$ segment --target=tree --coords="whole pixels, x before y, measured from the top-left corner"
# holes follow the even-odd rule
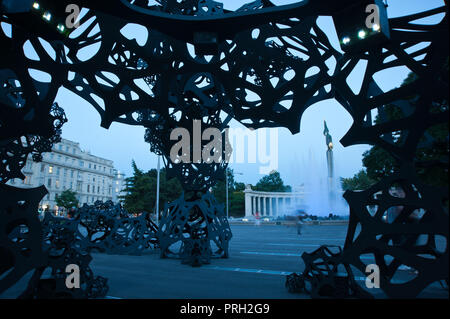
[[[245,197],[243,191],[245,188],[245,184],[241,183],[235,182],[234,177],[234,171],[228,167],[226,171],[228,175],[228,184],[229,206],[229,215],[235,217],[240,217],[245,215]],[[212,193],[216,198],[218,202],[225,204],[226,200],[226,181],[224,180],[222,181],[218,181],[212,189]]]
[[[75,195],[78,194],[70,189],[67,190],[65,190],[58,196],[57,194],[55,199],[57,206],[62,207],[68,210],[73,207],[77,207],[79,202]]]
[[[430,127],[425,131],[425,135],[432,140],[432,144],[424,147],[419,146],[416,153],[416,171],[419,177],[424,183],[435,186],[448,186],[448,165],[445,160],[449,155],[449,129],[448,122]],[[379,146],[375,145],[369,150],[363,153],[362,163],[366,170],[366,177],[360,170],[353,178],[347,179],[343,179],[343,189],[345,182],[345,187],[359,187],[367,186],[363,190],[372,184],[379,181],[384,177],[398,171],[399,167],[399,163],[390,153]],[[401,109],[394,105],[390,104],[384,107],[386,120],[389,121],[401,119],[405,117]],[[448,100],[444,99],[438,103],[434,102],[430,110],[437,113],[448,110]],[[405,131],[393,133],[394,144],[401,145],[406,137]],[[404,86],[414,81],[417,77],[414,73],[410,73],[401,85]],[[381,117],[377,115],[374,123],[379,124],[383,123]],[[416,103],[415,96],[411,96],[409,100],[412,105]],[[448,77],[448,63],[447,61],[446,72]],[[422,141],[425,141],[423,136]]]
[[[157,169],[152,169],[145,173],[136,166],[136,164],[133,159],[132,163],[133,171],[133,176],[125,179],[126,185],[125,191],[126,195],[120,197],[124,203],[124,208],[131,213],[140,213],[144,211],[153,211],[155,207],[156,203]],[[183,191],[182,187],[178,180],[175,177],[167,181],[165,168],[160,170],[160,209],[163,207],[164,203],[173,201],[179,197]]]
[[[285,186],[283,181],[278,171],[272,171],[270,174],[265,176],[259,180],[254,189],[257,191],[274,192],[290,192],[292,188],[288,185]]]
[[[350,190],[354,191],[357,190],[364,190],[370,187],[374,182],[368,175],[366,171],[362,168],[355,176],[351,178],[341,178],[341,182],[342,188],[345,192],[345,190]]]

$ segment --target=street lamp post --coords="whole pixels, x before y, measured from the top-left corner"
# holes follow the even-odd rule
[[[228,170],[225,171],[226,179],[226,213],[227,221],[229,217],[229,213],[228,198]]]
[[[159,218],[159,198],[160,180],[160,157],[158,154],[157,171],[157,179],[156,196],[156,223],[158,226]]]

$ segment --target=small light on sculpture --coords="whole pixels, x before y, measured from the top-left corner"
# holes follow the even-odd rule
[[[65,30],[65,29],[64,25],[60,24],[58,24],[57,28],[60,32],[64,32]]]
[[[364,39],[366,36],[366,31],[362,30],[361,29],[358,33],[358,37],[361,39]]]
[[[381,28],[380,30],[380,25],[375,23],[374,25],[373,23],[372,30],[376,32],[380,32]]]
[[[39,3],[35,2],[34,2],[32,6],[34,9],[38,10],[40,7]]]
[[[333,144],[331,141],[328,145],[328,147],[331,151],[333,148]]]
[[[350,38],[349,37],[345,37],[342,39],[342,43],[346,45],[346,44],[350,43]]]
[[[43,15],[43,17],[45,20],[50,21],[51,19],[51,15],[47,10]]]

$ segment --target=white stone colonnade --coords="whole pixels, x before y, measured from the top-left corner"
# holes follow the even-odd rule
[[[248,185],[244,191],[245,195],[245,216],[247,217],[256,215],[256,213],[263,217],[274,217],[286,215],[290,215],[292,210],[301,205],[304,201],[304,192],[265,192],[255,191],[251,189],[250,185]]]

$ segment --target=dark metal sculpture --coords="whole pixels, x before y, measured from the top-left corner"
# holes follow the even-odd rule
[[[363,270],[363,264],[358,259],[361,254],[369,252],[380,255],[393,252],[396,262],[391,266],[381,267],[384,278],[382,287],[389,296],[414,296],[433,281],[448,278],[448,228],[441,225],[448,225],[448,190],[424,185],[417,176],[416,168],[440,165],[448,172],[448,153],[440,160],[432,162],[417,155],[419,149],[436,147],[429,128],[448,124],[448,41],[442,40],[448,38],[448,5],[404,17],[383,20],[380,36],[369,37],[360,45],[346,47],[347,40],[341,42],[342,48],[335,48],[317,22],[318,16],[333,16],[340,37],[345,15],[350,16],[352,4],[372,4],[380,1],[306,1],[286,6],[275,6],[268,0],[254,1],[233,12],[226,11],[220,3],[213,1],[188,1],[162,0],[150,7],[147,1],[109,1],[107,5],[86,0],[68,1],[61,0],[23,13],[15,13],[3,6],[0,21],[11,26],[11,33],[1,32],[0,74],[4,82],[10,78],[20,90],[11,89],[11,80],[7,91],[2,91],[0,117],[0,143],[29,135],[49,137],[53,129],[48,116],[58,88],[65,87],[92,104],[101,115],[101,125],[107,128],[114,121],[147,127],[146,139],[153,150],[166,157],[168,169],[181,179],[186,191],[186,203],[200,207],[207,189],[226,167],[226,161],[207,166],[202,163],[170,163],[170,130],[178,126],[190,128],[193,120],[201,120],[205,127],[214,127],[223,132],[230,119],[234,118],[250,128],[271,127],[284,127],[297,134],[303,112],[314,103],[334,97],[354,119],[353,125],[341,141],[343,145],[368,144],[380,146],[395,158],[400,170],[362,193],[347,192],[345,196],[351,208],[351,222],[341,261]],[[413,80],[404,86],[385,92],[376,84],[375,76],[379,71],[404,65],[415,74]],[[64,21],[66,4],[73,3],[90,9],[80,18],[80,28],[67,33],[57,31],[58,21]],[[400,263],[415,266],[421,275],[413,283],[396,286],[388,282]],[[191,258],[209,254],[202,230],[191,230],[194,237],[184,248]],[[354,92],[346,80],[360,61],[367,62],[360,90]],[[381,218],[387,208],[404,206],[403,213],[387,226]],[[129,23],[137,23],[148,38],[143,43],[125,31]],[[393,182],[399,184],[406,194],[405,199],[394,200],[387,194]],[[442,236],[447,243],[443,251],[433,252],[433,236]],[[51,78],[50,82],[38,81],[30,75],[30,69],[46,72]],[[440,14],[444,17],[434,25],[419,24],[414,21]],[[421,207],[424,212],[418,223],[407,223],[407,217]],[[407,241],[389,247],[390,238],[396,234],[405,234]],[[388,118],[386,109],[390,106],[400,110],[401,118]],[[417,246],[412,238],[420,234],[428,236],[428,244]],[[45,22],[42,18],[43,10],[52,10],[54,20]],[[21,108],[8,107],[11,96],[20,101]],[[372,217],[366,207],[375,203],[380,207]],[[26,56],[24,46],[31,46],[38,56]],[[178,236],[163,229],[163,237]],[[378,111],[378,121],[372,120],[372,111]],[[423,251],[435,257],[428,259],[422,256]],[[355,234],[356,225],[361,225],[362,232]],[[383,193],[377,200],[374,196],[380,189]],[[162,224],[170,224],[169,220],[163,220]],[[445,146],[448,150],[448,137]]]
[[[42,223],[43,229],[43,247],[47,254],[47,265],[37,268],[29,282],[26,290],[21,294],[20,298],[32,299],[51,298],[101,298],[105,297],[108,290],[107,279],[101,276],[95,276],[89,266],[92,258],[85,246],[78,231],[78,222],[74,220],[56,217],[51,216],[48,211]],[[68,265],[75,265],[79,267],[80,283],[80,288],[68,288],[66,282],[68,275],[66,271]],[[51,274],[46,276],[46,272]]]
[[[49,119],[53,124],[53,130],[49,138],[38,135],[25,135],[15,138],[7,139],[0,141],[0,158],[3,158],[0,162],[0,183],[5,183],[11,179],[16,178],[24,179],[25,177],[21,171],[25,165],[28,157],[31,153],[33,161],[38,162],[42,161],[42,153],[51,151],[53,145],[61,140],[61,129],[63,124],[67,121],[63,109],[58,106],[55,102],[50,111]]]
[[[306,292],[310,294],[312,298],[371,298],[372,296],[358,285],[355,280],[352,269],[348,263],[343,263],[342,254],[342,250],[340,246],[322,246],[311,253],[303,252],[302,257],[305,265],[305,269],[301,275],[294,273],[286,277],[286,286],[289,291],[293,293],[297,293]]]
[[[16,283],[27,273],[35,269],[26,290],[21,294],[20,298],[91,298],[104,297],[107,291],[106,279],[99,276],[94,277],[89,265],[92,257],[76,243],[77,223],[69,220],[63,220],[55,217],[53,223],[45,222],[43,226],[38,218],[37,210],[39,202],[47,193],[43,186],[33,189],[19,189],[6,185],[0,185],[1,194],[6,196],[0,202],[0,258],[0,293],[5,291]],[[67,277],[66,268],[68,264],[77,264],[80,268],[80,279],[81,285],[80,289],[67,289],[65,282]],[[51,274],[45,274],[46,270]]]
[[[92,205],[84,205],[76,211],[77,229],[77,234],[79,234],[82,246],[84,250],[105,252],[109,254],[127,254],[140,255],[146,248],[154,248],[158,246],[158,241],[156,237],[157,226],[151,221],[149,213],[143,213],[137,217],[129,217],[127,212],[118,204],[114,205],[111,201],[104,203],[98,201]]]
[[[184,195],[170,204],[166,204],[157,235],[160,243],[161,257],[176,256],[181,257],[183,262],[196,266],[210,263],[210,257],[217,257],[228,258],[228,247],[232,234],[223,211],[223,204],[218,204],[215,199],[210,193],[207,193],[198,200],[192,201],[185,201]],[[177,252],[173,252],[173,247],[176,243],[181,244]],[[215,244],[216,249],[214,252],[211,246],[211,240]]]
[[[42,247],[42,240],[41,225],[37,214],[36,214],[39,202],[43,198],[47,192],[43,186],[35,189],[19,189],[6,185],[0,184],[0,189],[2,196],[0,204],[0,294],[11,287],[21,278],[32,269],[44,266],[47,262],[47,257]]]

